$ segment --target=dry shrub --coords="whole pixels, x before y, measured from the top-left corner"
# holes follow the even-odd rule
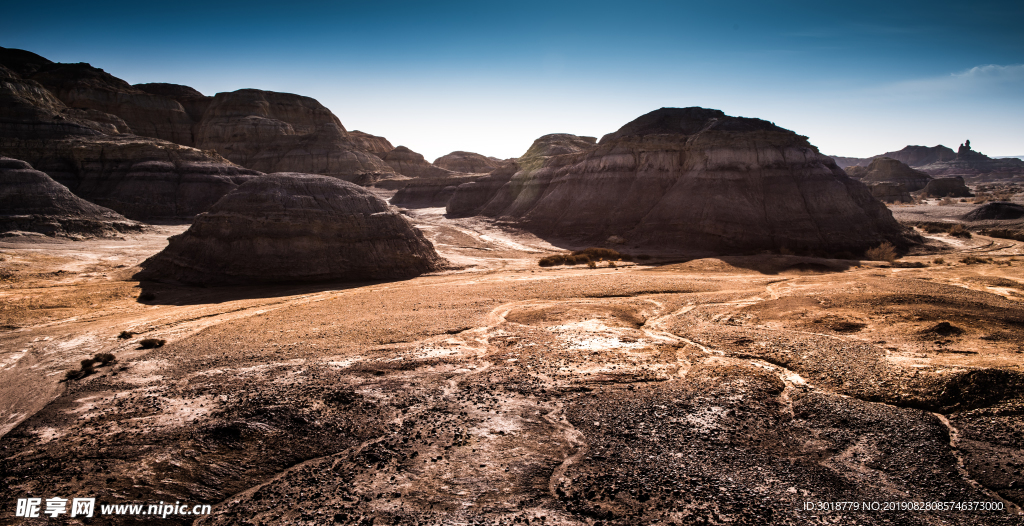
[[[897,256],[895,247],[889,242],[887,241],[876,247],[869,249],[865,252],[865,256],[870,260],[877,261],[884,261],[892,263],[896,260]]]
[[[943,206],[947,206],[955,204],[951,197],[946,197],[942,198],[938,203],[938,205]]]
[[[592,261],[588,261],[587,264],[588,267],[592,269],[597,268],[597,266],[596,262]]]
[[[609,261],[608,264],[608,268],[615,268],[616,266],[614,262],[615,261]]]
[[[934,264],[938,265],[945,264],[945,260],[944,259],[940,257],[941,258],[936,258],[931,262]]]
[[[133,337],[134,335],[135,334],[129,331],[122,331],[118,336],[119,339],[129,339]]]
[[[993,263],[993,258],[983,258],[973,255],[969,255],[969,256],[962,258],[960,262],[967,265],[980,264]]]
[[[166,343],[166,340],[160,339],[144,339],[139,342],[140,348],[145,349],[150,349],[154,348],[161,347]]]
[[[626,261],[630,261],[634,258],[627,254],[623,254],[612,249],[592,247],[587,249],[579,251],[575,251],[569,254],[558,254],[545,257],[539,260],[539,265],[543,267],[562,265],[568,265],[587,264],[598,261],[613,261],[617,260]]]
[[[969,230],[961,224],[956,224],[948,230],[948,234],[954,237],[963,238],[971,238],[972,236]]]
[[[110,353],[99,353],[94,356],[93,361],[103,366],[107,365],[115,361],[115,356]]]

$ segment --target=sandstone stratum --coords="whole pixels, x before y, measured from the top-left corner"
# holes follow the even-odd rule
[[[415,152],[404,146],[399,146],[384,155],[383,159],[394,171],[408,177],[415,178],[430,178],[447,177],[453,174],[451,170],[446,169],[435,166],[426,161],[422,154]]]
[[[257,178],[240,186],[217,202],[208,212],[199,215],[187,231],[170,239],[168,247],[143,263],[137,279],[177,282],[205,286],[291,282],[383,280],[409,278],[441,268],[443,262],[429,241],[396,210],[364,188],[332,177],[308,174],[276,173]]]
[[[25,161],[0,156],[0,233],[34,232],[50,236],[100,237],[142,231],[143,225],[129,220],[112,210],[96,205],[78,197],[44,173],[34,169]]]
[[[832,159],[819,153],[804,137],[759,119],[731,117],[718,110],[699,108],[663,108],[640,117],[601,139],[596,147],[546,158],[537,169],[518,171],[478,213],[517,222],[542,235],[585,243],[600,243],[615,235],[635,247],[701,253],[734,253],[787,250],[812,253],[858,253],[886,241],[906,247],[916,237],[894,220],[891,213],[863,184],[848,177]],[[460,186],[452,202],[464,191]],[[486,180],[462,186],[481,185]]]

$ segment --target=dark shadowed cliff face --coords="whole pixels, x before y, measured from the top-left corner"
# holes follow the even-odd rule
[[[0,232],[27,231],[51,235],[103,236],[123,232],[136,232],[142,230],[142,225],[129,220],[111,210],[83,200],[42,172],[34,170],[27,162],[0,156]]]
[[[0,137],[16,137],[22,139],[51,139],[74,135],[99,135],[103,133],[118,133],[117,126],[109,124],[109,120],[117,118],[110,115],[94,115],[70,109],[41,85],[37,82],[25,79],[12,70],[0,65]]]
[[[139,278],[207,285],[336,280],[366,280],[408,278],[439,268],[442,262],[430,243],[400,214],[379,198],[357,185],[326,176],[282,173],[268,175],[245,184],[223,198],[208,212],[200,215],[185,233],[172,237],[168,248],[143,263]]]
[[[265,172],[301,172],[327,175],[362,184],[369,184],[382,178],[396,175],[392,168],[375,155],[358,149],[348,140],[346,131],[336,116],[314,99],[297,95],[248,89],[216,95],[197,128],[196,143],[198,148],[215,150],[226,158],[245,167]]]
[[[522,189],[516,198],[501,208],[485,207],[486,215],[514,219],[538,233],[583,243],[598,243],[615,234],[635,246],[697,253],[730,253],[785,249],[824,253],[859,252],[887,240],[905,246],[908,234],[864,185],[849,178],[829,157],[820,154],[804,137],[762,120],[730,117],[719,111],[700,108],[664,108],[643,116],[603,138],[595,149],[547,158],[530,176],[511,178]]]

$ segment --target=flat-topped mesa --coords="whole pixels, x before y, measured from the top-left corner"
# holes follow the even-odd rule
[[[142,231],[143,225],[129,220],[112,210],[96,205],[78,197],[44,173],[33,169],[30,164],[23,161],[6,157],[0,157],[0,233],[19,231],[35,232],[51,236],[106,236],[122,233]]]
[[[348,138],[346,130],[336,116],[314,99],[298,95],[249,89],[225,93],[217,93],[196,130],[196,145],[203,149],[212,149],[233,162],[254,170],[265,172],[297,172],[327,175],[361,184],[370,184],[382,178],[396,175],[393,169],[377,156],[356,148]]]
[[[484,156],[473,152],[455,151],[434,160],[433,164],[438,167],[455,172],[468,173],[489,173],[501,165],[503,161],[497,158]]]
[[[880,157],[872,160],[870,164],[865,167],[858,166],[847,168],[846,173],[851,177],[860,180],[866,184],[883,183],[888,183],[901,185],[911,192],[922,189],[932,179],[928,174],[911,168],[901,161],[887,157]]]
[[[548,179],[534,176],[547,160],[555,156],[578,153],[594,148],[597,138],[561,133],[546,135],[536,139],[524,155],[514,160],[506,161],[490,172],[488,176],[473,182],[460,185],[452,196],[447,206],[447,213],[454,216],[486,215],[491,216],[503,215],[509,207],[518,207],[528,206],[539,196],[543,186]]]
[[[424,236],[401,214],[364,188],[332,177],[307,174],[278,173],[265,176],[242,185],[222,199],[206,213],[199,215],[187,232],[171,238],[167,248],[144,262],[137,279],[181,282],[205,286],[346,280],[353,281],[409,278],[441,268],[444,263]]]
[[[858,253],[887,241],[902,247],[912,242],[913,234],[894,220],[890,211],[862,184],[848,177],[831,158],[823,155],[802,136],[759,119],[730,117],[717,110],[701,108],[664,108],[642,116],[603,138],[594,149],[550,157],[536,173],[540,193],[529,206],[510,205],[498,216],[513,219],[537,233],[581,243],[600,243],[612,236],[622,237],[628,245],[669,251],[712,254],[743,253],[785,249],[816,254]]]
[[[453,174],[450,170],[437,167],[426,161],[423,155],[413,151],[404,146],[398,146],[388,153],[383,157],[384,161],[396,172],[408,177],[419,178],[426,178],[449,177]]]
[[[964,178],[960,176],[954,177],[938,178],[930,180],[922,191],[923,195],[930,197],[972,197],[973,195],[968,187],[965,183]]]

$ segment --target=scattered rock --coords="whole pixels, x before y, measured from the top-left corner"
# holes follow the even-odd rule
[[[354,184],[330,177],[307,174],[278,173],[252,180],[224,197],[206,213],[200,215],[186,232],[171,238],[168,247],[142,264],[144,270],[136,276],[143,280],[167,280],[199,285],[217,285],[309,281],[346,280],[352,281],[408,278],[440,268],[442,261],[431,245],[407,219],[370,192]]]

